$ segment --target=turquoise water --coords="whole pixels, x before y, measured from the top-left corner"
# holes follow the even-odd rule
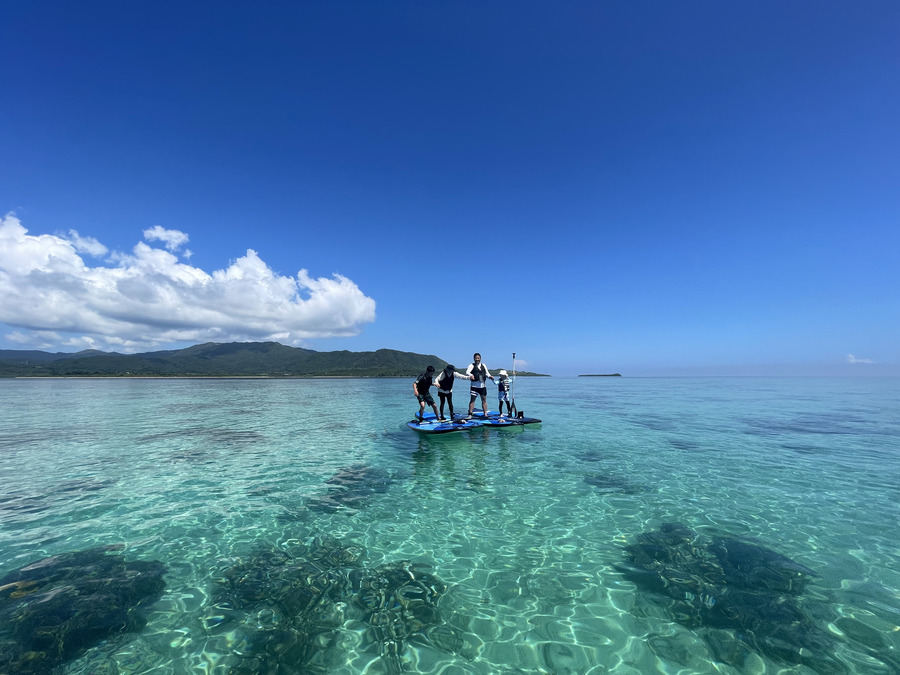
[[[900,659],[900,379],[679,378],[519,378],[514,394],[525,414],[544,419],[543,425],[425,437],[403,426],[417,408],[407,379],[363,380],[0,380],[0,578],[43,557],[121,544],[125,559],[163,562],[166,587],[139,632],[106,636],[57,668],[66,673],[328,672],[333,673],[897,673]],[[751,544],[739,568],[764,580],[786,571],[802,581],[802,592],[737,592],[697,573],[722,541]],[[306,584],[290,571],[315,559],[314,604],[285,603],[285,587]],[[394,574],[414,579],[373,609],[361,593]],[[642,586],[635,551],[652,552],[666,588]],[[694,536],[689,548],[656,551],[666,529],[677,523]],[[769,561],[753,570],[753,555]]]

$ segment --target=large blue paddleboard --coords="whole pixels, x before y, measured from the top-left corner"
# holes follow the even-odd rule
[[[514,418],[501,416],[496,412],[489,411],[486,415],[479,409],[474,409],[471,419],[465,413],[459,414],[454,414],[454,419],[460,419],[464,420],[469,419],[476,421],[482,426],[497,427],[508,427],[514,425]]]
[[[501,416],[499,412],[489,410],[485,415],[481,408],[473,408],[473,419],[480,421],[482,425],[495,426],[525,425],[528,424],[540,424],[542,420],[530,417],[510,417],[506,415]],[[462,419],[466,418],[466,414],[454,414],[454,419],[458,416]]]
[[[433,413],[425,413],[424,418],[420,421],[417,419],[407,422],[407,426],[419,432],[432,434],[439,433],[446,433],[460,431],[475,428],[482,426],[481,421],[473,419],[469,420],[462,419],[446,420],[442,421],[437,419]]]

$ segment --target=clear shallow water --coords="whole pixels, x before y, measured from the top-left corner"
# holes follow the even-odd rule
[[[0,577],[47,556],[121,543],[128,560],[158,560],[166,565],[166,591],[150,611],[145,629],[103,641],[58,669],[67,673],[305,672],[296,663],[335,673],[653,673],[899,672],[900,637],[900,379],[652,378],[518,379],[515,397],[526,414],[544,419],[539,427],[477,430],[427,438],[403,426],[417,407],[408,380],[0,380]],[[688,605],[703,613],[726,598],[689,583],[654,594],[625,573],[636,542],[675,522],[696,535],[695,548],[719,540],[752,542],[779,565],[802,569],[810,584],[786,602],[803,613],[787,630],[777,602],[749,609],[751,623],[717,627],[679,614]],[[325,550],[361,557],[323,566],[363,588],[407,560],[412,578],[433,582],[427,620],[405,630],[375,626],[358,594],[341,597],[331,584],[324,629],[298,647],[296,621],[267,595],[286,581],[283,555],[296,564]],[[779,658],[773,642],[811,639],[799,663]],[[229,579],[259,595],[254,603],[224,591]],[[691,575],[677,568],[666,580]]]

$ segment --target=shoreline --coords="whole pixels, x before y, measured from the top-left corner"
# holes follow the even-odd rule
[[[4,379],[50,380],[69,379],[89,380],[98,379],[132,380],[145,379],[159,380],[180,379],[274,379],[279,380],[302,379],[401,379],[413,378],[417,375],[285,375],[281,376],[271,375],[142,375],[135,376],[129,375],[118,376],[114,375],[41,375],[33,376],[19,375]],[[518,375],[518,377],[552,377],[549,375]]]
[[[416,375],[394,375],[390,376],[366,375],[261,375],[138,375],[73,375],[69,376],[63,375],[47,375],[45,376],[16,376],[4,379],[51,380],[64,379],[77,379],[81,380],[104,379],[128,380],[147,379],[159,380],[180,379],[392,379],[414,377]]]

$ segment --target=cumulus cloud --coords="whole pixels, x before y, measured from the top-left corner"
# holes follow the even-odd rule
[[[278,275],[251,249],[224,269],[210,272],[182,263],[174,253],[188,241],[187,234],[157,226],[144,231],[144,239],[129,253],[112,253],[108,267],[87,265],[81,254],[104,255],[107,249],[96,240],[70,232],[68,237],[29,234],[14,214],[0,219],[0,321],[16,328],[7,339],[36,348],[50,348],[52,344],[78,349],[93,348],[126,352],[150,349],[172,342],[272,340],[295,345],[311,338],[357,335],[363,325],[375,320],[375,301],[364,295],[355,283],[341,275],[314,279],[305,268],[294,277]],[[154,248],[149,242],[162,242],[165,248]]]
[[[849,364],[871,364],[875,362],[872,359],[864,358],[858,358],[851,354],[848,354],[845,361]]]
[[[163,242],[166,249],[172,252],[176,251],[189,241],[188,235],[178,230],[169,230],[157,225],[143,231],[144,238],[148,241],[159,241]]]
[[[83,237],[75,230],[69,230],[68,235],[66,238],[73,246],[76,252],[81,253],[85,253],[94,257],[100,257],[104,256],[108,253],[108,249],[96,239],[91,237]]]

